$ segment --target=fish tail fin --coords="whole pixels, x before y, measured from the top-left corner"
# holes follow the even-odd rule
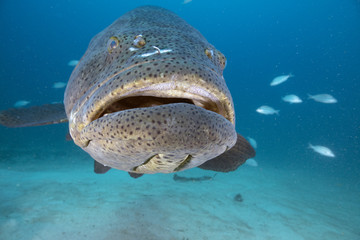
[[[280,110],[276,110],[275,113],[276,114],[279,116],[279,114]]]
[[[308,143],[308,148],[312,148],[314,146],[310,143]]]
[[[288,77],[289,75],[289,79],[291,77],[295,77],[295,75],[291,73],[289,73]]]
[[[308,95],[308,99],[312,99],[314,97],[312,95],[308,94],[306,95]]]

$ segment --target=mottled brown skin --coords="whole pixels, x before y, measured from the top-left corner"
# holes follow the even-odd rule
[[[226,63],[224,55],[207,42],[201,34],[172,12],[158,7],[145,6],[132,10],[121,17],[91,40],[88,49],[74,70],[67,85],[64,100],[66,114],[69,121],[69,128],[72,140],[95,159],[95,172],[104,173],[111,167],[127,171],[134,177],[146,173],[167,173],[179,171],[199,166],[205,169],[220,171],[230,171],[235,169],[247,159],[254,156],[255,152],[246,140],[235,132],[235,116],[232,99],[222,74]],[[41,122],[42,115],[28,117],[24,115],[22,121],[29,125]],[[6,125],[12,117],[16,119],[16,113],[6,114],[5,110],[0,116],[0,123]],[[53,123],[61,121],[54,118]]]

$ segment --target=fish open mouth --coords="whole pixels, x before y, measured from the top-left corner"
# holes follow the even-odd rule
[[[140,108],[151,107],[170,104],[179,103],[183,103],[192,104],[203,108],[207,110],[212,111],[221,115],[223,115],[216,103],[209,101],[203,102],[205,101],[200,101],[192,99],[183,98],[165,97],[143,96],[133,96],[129,97],[126,97],[111,103],[101,112],[98,113],[93,120],[103,117],[105,115],[120,111],[131,109]]]
[[[147,87],[116,95],[116,91],[106,96],[103,101],[96,105],[97,110],[88,115],[89,122],[81,131],[80,144],[93,158],[104,165],[136,173],[150,173],[161,172],[165,173],[183,170],[197,166],[221,154],[232,147],[236,141],[236,132],[233,122],[227,116],[227,112],[221,101],[211,93],[194,86],[183,89],[177,88],[159,89],[159,85]]]
[[[142,108],[146,108],[177,103],[185,103],[194,105],[221,115],[231,122],[232,122],[223,106],[221,105],[220,101],[209,93],[199,89],[187,91],[175,90],[172,89],[168,90],[159,90],[156,88],[154,89],[150,89],[140,90],[124,95],[120,98],[114,98],[109,101],[103,106],[92,116],[91,121],[97,120],[98,119],[109,114],[117,112],[131,109]],[[195,91],[197,93],[192,93]]]

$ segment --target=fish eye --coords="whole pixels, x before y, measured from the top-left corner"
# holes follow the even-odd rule
[[[109,53],[110,53],[119,46],[120,41],[119,40],[117,37],[114,36],[112,37],[108,40],[107,46]]]

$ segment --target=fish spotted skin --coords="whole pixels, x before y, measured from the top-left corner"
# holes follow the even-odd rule
[[[69,122],[70,139],[95,159],[94,170],[98,174],[106,173],[109,169],[114,168],[126,171],[133,177],[151,173],[170,173],[197,167],[208,170],[226,172],[235,170],[248,159],[255,156],[255,151],[251,146],[235,129],[235,116],[232,97],[223,77],[226,60],[225,56],[206,40],[199,32],[173,13],[162,8],[146,6],[137,8],[125,14],[93,38],[86,52],[76,66],[67,84],[64,97],[64,104],[52,104],[22,109],[11,109],[0,112],[0,124],[10,127],[20,127]]]
[[[226,61],[224,55],[211,45],[199,32],[173,13],[161,8],[148,6],[135,9],[125,14],[93,38],[85,54],[71,75],[65,94],[65,108],[69,121],[70,133],[75,143],[84,149],[97,161],[105,165],[135,173],[172,172],[198,166],[230,149],[236,143],[235,116],[232,99],[222,74]],[[144,45],[138,45],[140,40]]]

